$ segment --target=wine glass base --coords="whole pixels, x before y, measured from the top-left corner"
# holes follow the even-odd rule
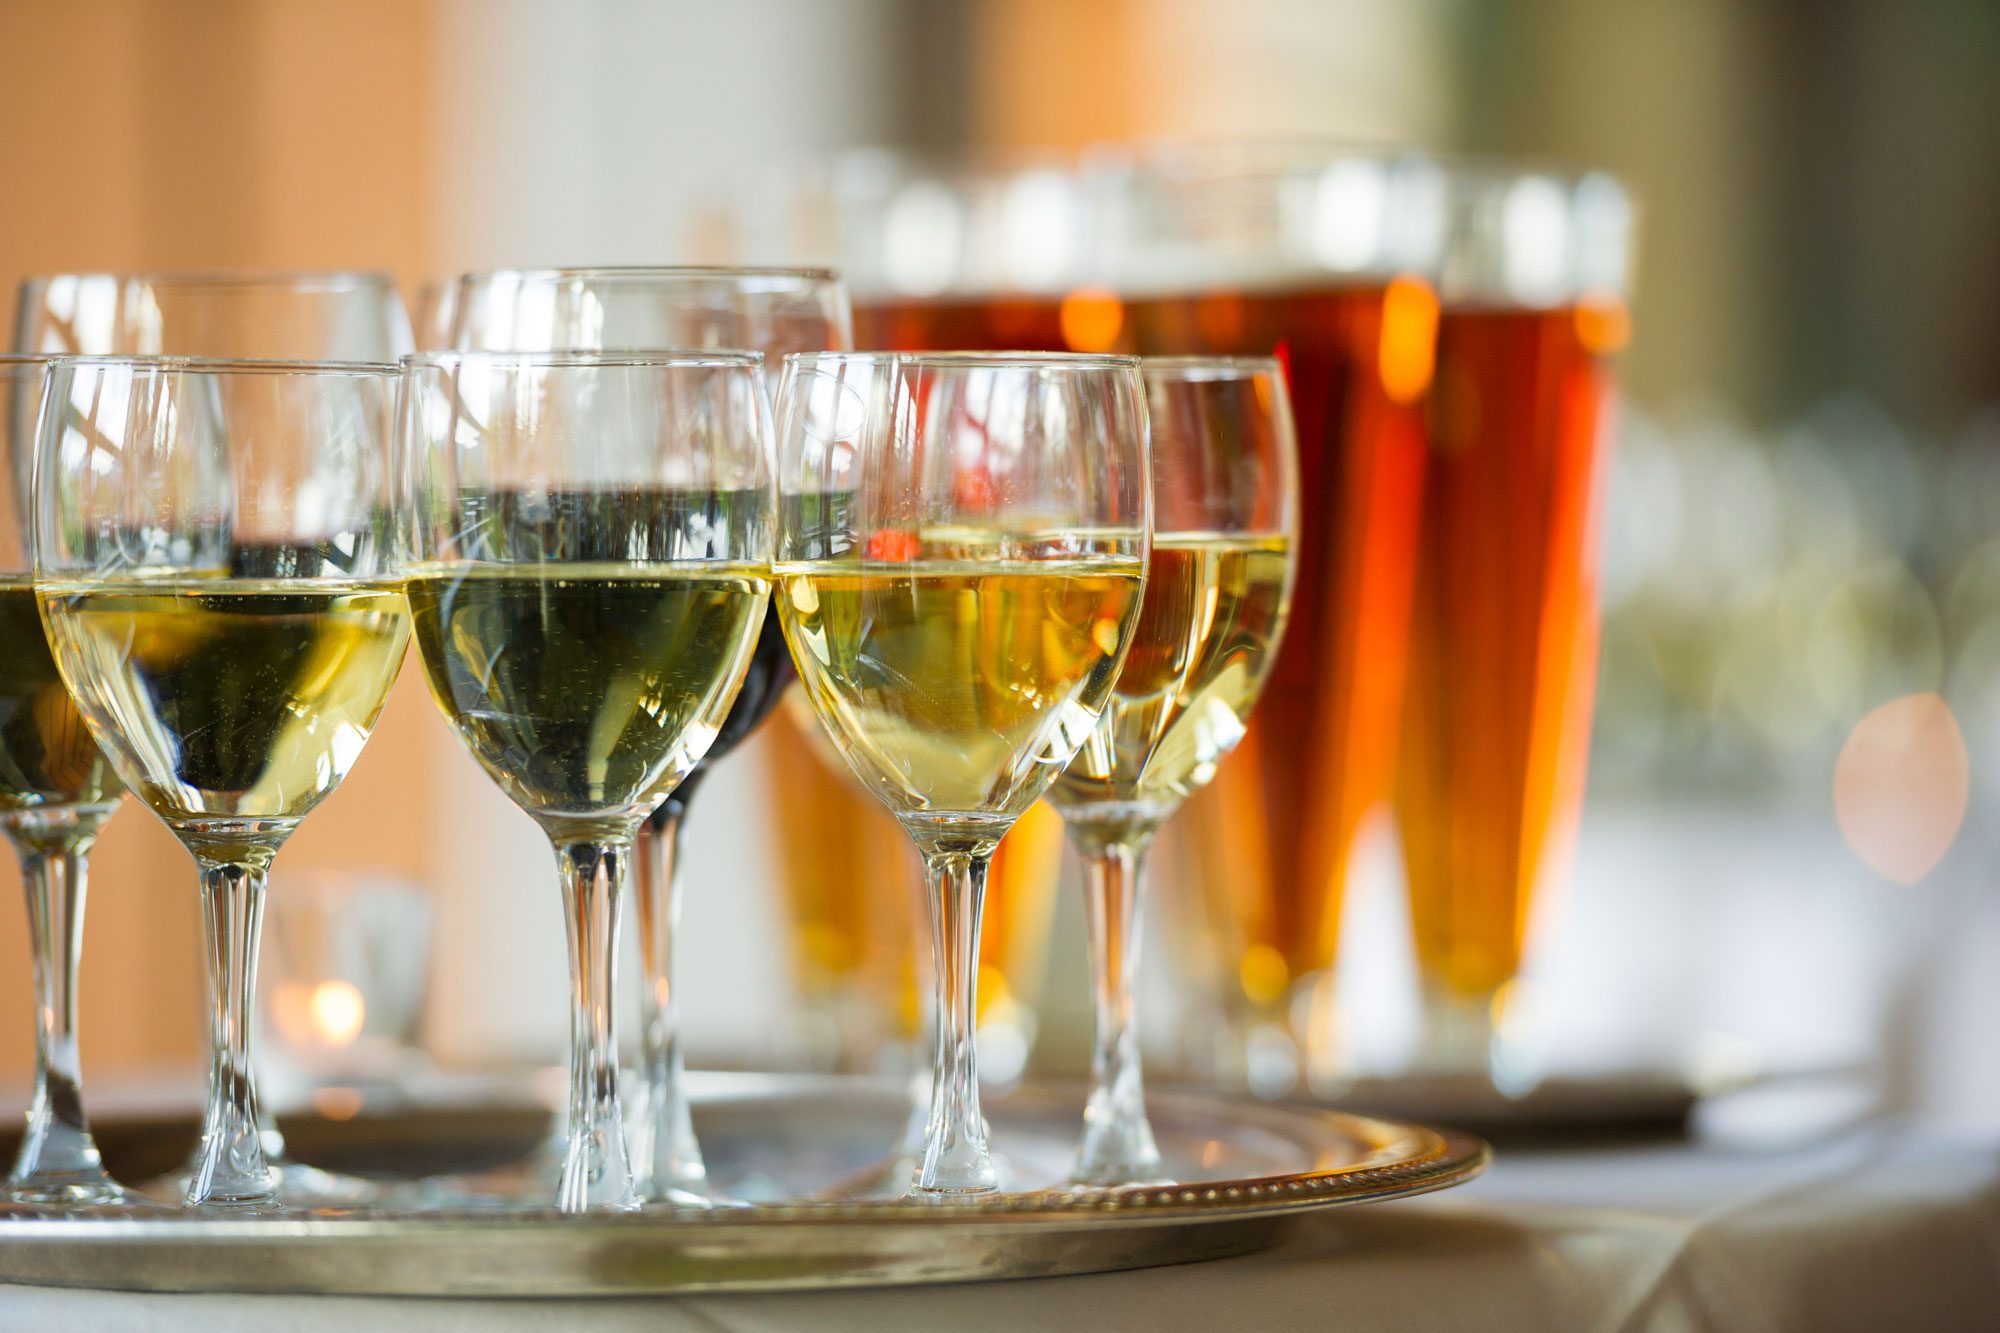
[[[137,1197],[109,1177],[91,1176],[79,1178],[58,1178],[9,1182],[0,1194],[7,1202],[40,1207],[62,1208],[124,1205]]]
[[[274,1193],[269,1198],[237,1201],[219,1197],[199,1206],[231,1209],[349,1207],[389,1202],[397,1188],[394,1184],[329,1171],[287,1159],[269,1163]],[[183,1204],[197,1169],[191,1164],[170,1175],[156,1178],[139,1185],[136,1192],[162,1203]]]
[[[921,1160],[916,1152],[901,1152],[883,1159],[815,1191],[811,1197],[815,1202],[932,1201],[974,1200],[1012,1190],[1018,1174],[1007,1156],[993,1151],[989,1158],[996,1180],[994,1187],[977,1190],[920,1190],[913,1184]]]
[[[1065,1183],[1070,1189],[1080,1191],[1107,1191],[1131,1187],[1164,1187],[1176,1185],[1178,1181],[1162,1173],[1155,1162],[1149,1167],[1122,1170],[1110,1168],[1100,1168],[1072,1173]]]

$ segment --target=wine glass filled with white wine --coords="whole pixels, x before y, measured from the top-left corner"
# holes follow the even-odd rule
[[[369,737],[395,679],[410,631],[401,589],[403,497],[390,456],[396,370],[384,365],[88,356],[52,363],[43,399],[33,503],[35,589],[54,658],[86,722],[125,784],[169,827],[198,863],[209,969],[211,1082],[198,1162],[185,1197],[189,1207],[264,1207],[278,1202],[277,1183],[261,1142],[250,1048],[257,950],[267,871],[284,841],[345,776]]]
[[[105,1172],[83,1111],[77,1025],[77,976],[90,849],[125,792],[84,725],[49,653],[32,584],[25,489],[33,464],[33,434],[48,358],[0,355],[0,430],[5,432],[4,466],[0,466],[0,675],[0,826],[19,855],[28,914],[37,1020],[35,1085],[23,1137],[5,1189],[8,1199],[45,1206],[118,1202],[124,1192]]]
[[[789,357],[779,396],[779,543],[774,594],[802,684],[820,722],[858,780],[897,818],[926,860],[938,1027],[931,1105],[912,1195],[929,1199],[977,1196],[999,1188],[979,1103],[974,1032],[978,943],[987,866],[1001,838],[1047,787],[1097,725],[1138,621],[1148,543],[1150,494],[1144,404],[1134,359],[1051,355],[830,353]]]
[[[556,1203],[565,1211],[636,1207],[642,1197],[621,1118],[612,1012],[612,974],[620,907],[640,826],[701,761],[727,720],[750,663],[767,610],[773,533],[769,423],[757,353],[450,352],[411,359],[407,389],[411,475],[418,491],[417,559],[407,585],[419,651],[433,694],[453,729],[486,773],[550,838],[561,871],[572,978],[572,1051],[567,1143]]]
[[[846,292],[835,274],[820,268],[636,266],[484,271],[466,274],[445,293],[444,345],[464,350],[527,352],[575,350],[740,349],[763,353],[768,373],[789,352],[841,349],[853,344]],[[632,1116],[632,1148],[641,1195],[648,1200],[698,1204],[713,1200],[686,1093],[677,986],[673,977],[674,939],[679,919],[686,814],[704,776],[759,726],[794,680],[791,663],[774,614],[767,614],[740,692],[703,758],[663,800],[640,831],[633,871],[640,961],[640,1095]],[[536,1156],[537,1173],[544,1155],[560,1161],[560,1145]]]
[[[1078,1184],[1110,1186],[1158,1179],[1161,1160],[1146,1116],[1133,998],[1139,944],[1138,909],[1143,861],[1154,836],[1190,794],[1208,782],[1239,739],[1275,658],[1285,624],[1295,565],[1297,462],[1293,425],[1281,367],[1273,358],[1148,358],[1142,365],[1148,400],[1154,483],[1154,532],[1143,611],[1109,705],[1049,795],[1084,863],[1095,1003],[1093,1078],[1074,1178]]]

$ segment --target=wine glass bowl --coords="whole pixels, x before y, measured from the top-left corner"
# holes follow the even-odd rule
[[[987,865],[1002,835],[1042,793],[1098,723],[1138,617],[1150,515],[1144,408],[1135,361],[1117,357],[834,353],[788,357],[779,397],[779,533],[774,594],[804,690],[824,730],[857,779],[894,815],[925,856],[935,961],[938,1040],[925,1147],[911,1190],[920,1199],[979,1194],[998,1187],[978,1101],[975,1041],[976,955]]]
[[[264,1154],[250,1051],[257,948],[267,869],[286,838],[347,773],[370,735],[400,666],[409,631],[402,593],[401,497],[389,459],[395,370],[381,365],[86,356],[53,362],[42,401],[33,510],[35,587],[53,655],[83,717],[126,785],[174,832],[200,867],[210,975],[211,1085],[198,1162],[186,1195],[189,1206],[275,1203],[278,1183]]]

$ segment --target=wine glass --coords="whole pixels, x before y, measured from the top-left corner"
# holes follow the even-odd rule
[[[769,425],[757,353],[452,352],[411,359],[408,417],[421,520],[408,590],[420,655],[436,701],[477,762],[551,839],[561,869],[571,964],[573,1017],[567,1143],[556,1203],[565,1211],[636,1206],[640,1198],[621,1117],[611,995],[620,895],[630,874],[638,829],[711,748],[745,679],[767,611],[772,533]]]
[[[1150,426],[1154,488],[1154,530],[1143,609],[1110,704],[1049,795],[1084,863],[1096,1025],[1091,1088],[1073,1181],[1083,1185],[1112,1186],[1158,1179],[1160,1159],[1146,1114],[1133,1000],[1139,948],[1139,907],[1145,857],[1154,837],[1188,795],[1208,782],[1240,738],[1281,642],[1294,575],[1298,518],[1296,441],[1282,369],[1274,358],[1149,358],[1142,363]]]
[[[54,657],[92,733],[125,783],[189,850],[198,865],[209,970],[211,1082],[197,1164],[185,1196],[189,1207],[263,1207],[277,1202],[277,1180],[263,1150],[250,1048],[257,952],[267,872],[282,843],[343,778],[365,745],[396,677],[410,632],[402,594],[401,501],[390,453],[396,370],[382,365],[90,356],[53,362],[42,402],[33,504],[35,586]]]
[[[31,577],[25,482],[32,472],[34,428],[48,357],[0,356],[7,466],[0,468],[0,611],[7,652],[0,660],[0,824],[19,856],[28,912],[37,1016],[35,1085],[25,1131],[4,1191],[10,1200],[41,1205],[119,1203],[125,1192],[105,1173],[83,1110],[77,1023],[77,978],[90,849],[125,793],[90,735],[57,671],[42,629]]]
[[[400,290],[390,275],[372,271],[224,271],[209,272],[73,273],[30,278],[20,285],[13,345],[17,351],[56,354],[115,354],[391,363],[413,349],[412,330]],[[289,1161],[283,1137],[267,1113],[263,1134],[268,1161],[278,1170],[287,1198],[361,1199],[378,1193],[371,1183]],[[176,1178],[167,1183],[178,1193],[186,1182]],[[198,1163],[191,1161],[182,1176],[190,1176]]]
[[[27,279],[20,286],[13,343],[15,351],[57,354],[134,354],[388,363],[413,349],[412,330],[400,290],[392,277],[379,271],[222,271],[206,273],[70,273]]]
[[[838,277],[823,269],[704,267],[632,267],[494,271],[465,275],[449,294],[448,345],[464,350],[504,351],[734,349],[759,351],[772,360],[790,352],[842,349],[853,344],[847,298]],[[709,765],[734,749],[774,708],[794,676],[774,612],[765,621],[740,693],[705,755],[660,804],[639,834],[634,881],[645,985],[640,990],[642,1099],[633,1120],[633,1147],[640,1192],[646,1198],[696,1204],[713,1199],[688,1103],[673,971],[673,941],[679,919],[681,850],[686,811]]]
[[[856,776],[896,817],[925,858],[938,1012],[931,1112],[910,1192],[922,1200],[977,1196],[998,1188],[979,1102],[975,1048],[976,960],[987,865],[999,841],[1089,738],[1108,699],[1138,619],[1150,525],[1145,406],[1134,359],[1043,355],[825,353],[788,357],[779,397],[779,528],[775,597],[801,682],[820,722]]]

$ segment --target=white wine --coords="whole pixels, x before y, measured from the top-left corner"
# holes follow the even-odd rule
[[[292,826],[337,786],[358,756],[379,717],[404,653],[410,630],[400,589],[388,582],[191,577],[43,585],[40,604],[56,660],[95,736],[132,790],[173,827],[185,833],[212,823],[250,821]]]
[[[1118,670],[1142,593],[1144,568],[1138,558],[1108,555],[1095,558],[963,558],[797,563],[778,567],[779,606],[804,687],[832,739],[860,780],[897,815],[1018,816],[1035,801],[1095,726]]]
[[[122,786],[82,720],[51,656],[32,583],[24,578],[0,579],[0,816],[39,807],[109,805],[121,798]]]
[[[540,821],[643,817],[701,760],[723,723],[750,660],[768,602],[769,574],[762,567],[703,562],[667,565],[556,563],[467,564],[417,570],[406,583],[418,648],[435,699],[474,757],[511,799]]]
[[[1156,823],[1170,815],[1181,800],[1212,778],[1217,765],[1244,734],[1245,720],[1261,691],[1282,632],[1288,603],[1289,541],[1282,535],[1169,534],[1155,538],[1144,600],[1130,650],[1100,723],[1051,790],[1051,800],[1067,817]]]

